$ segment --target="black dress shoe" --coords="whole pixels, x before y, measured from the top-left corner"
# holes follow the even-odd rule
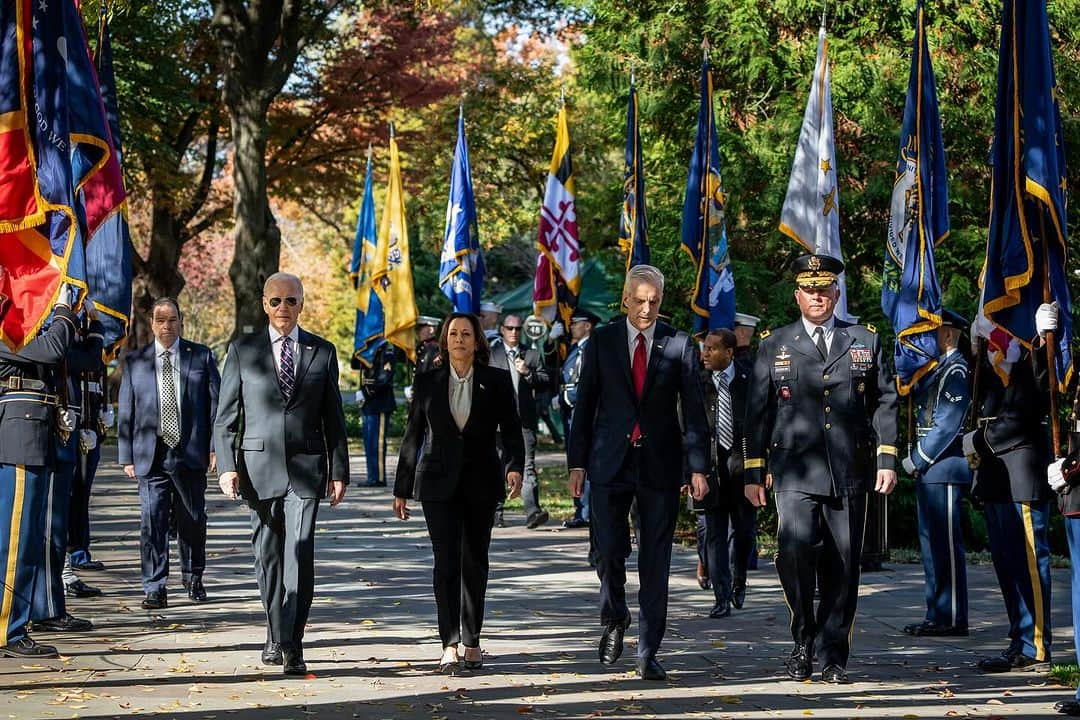
[[[737,609],[742,609],[745,603],[746,587],[745,581],[733,583],[732,596],[732,605]]]
[[[56,658],[60,655],[54,646],[40,644],[35,641],[28,635],[14,642],[4,646],[0,646],[0,657],[44,659]]]
[[[1080,703],[1076,700],[1065,700],[1055,703],[1054,708],[1058,713],[1071,716],[1080,716]]]
[[[281,647],[279,643],[271,641],[267,641],[261,653],[261,660],[264,665],[273,666],[279,666],[283,665],[283,655]]]
[[[1010,647],[1000,655],[980,660],[977,666],[981,671],[992,673],[999,673],[1025,669],[1034,670],[1049,668],[1049,663],[1026,655],[1018,648]]]
[[[648,681],[661,681],[666,680],[667,676],[665,671],[655,658],[649,658],[645,660],[638,659],[638,672],[642,679]]]
[[[198,602],[205,602],[207,599],[207,593],[200,577],[194,577],[187,585],[188,596],[191,601]]]
[[[601,663],[607,665],[614,664],[619,658],[623,651],[625,629],[631,624],[631,617],[629,612],[621,622],[611,622],[606,625],[599,643],[599,658]]]
[[[525,526],[529,529],[535,529],[540,526],[546,524],[550,518],[548,511],[542,509],[531,515]]]
[[[84,632],[92,629],[92,623],[88,620],[75,617],[68,613],[56,617],[43,620],[34,621],[33,625],[36,630],[47,632]]]
[[[822,670],[821,677],[822,682],[836,684],[849,684],[852,682],[849,677],[844,668],[836,664],[829,664]]]
[[[589,527],[589,522],[580,517],[574,517],[563,522],[563,528],[573,529]]]
[[[101,571],[105,569],[105,566],[103,562],[96,560],[89,560],[82,563],[72,563],[71,565],[72,569],[77,570],[97,571]]]
[[[84,598],[100,596],[102,592],[99,588],[88,585],[81,580],[77,580],[71,583],[65,584],[65,596],[73,598]]]
[[[728,617],[731,615],[731,608],[729,604],[725,603],[716,603],[709,613],[709,618],[718,619]]]
[[[153,610],[164,609],[168,607],[167,592],[163,589],[147,593],[140,606],[144,609]]]
[[[283,662],[283,670],[285,675],[305,675],[308,669],[304,660],[302,648],[282,648]]]
[[[910,635],[920,637],[946,637],[950,636],[965,637],[969,634],[966,626],[959,626],[941,625],[927,621],[923,622],[910,624],[903,628],[903,632]]]
[[[813,670],[812,660],[809,646],[804,644],[797,644],[793,649],[785,661],[785,665],[788,675],[794,679],[799,680],[805,680],[811,677]]]

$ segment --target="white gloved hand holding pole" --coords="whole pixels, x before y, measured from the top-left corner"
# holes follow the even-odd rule
[[[1044,303],[1040,305],[1035,314],[1035,326],[1040,337],[1044,337],[1049,332],[1057,331],[1058,325],[1058,306],[1055,301],[1054,303]]]
[[[1061,469],[1065,459],[1059,459],[1047,466],[1047,481],[1052,490],[1056,493],[1061,493],[1067,486]]]

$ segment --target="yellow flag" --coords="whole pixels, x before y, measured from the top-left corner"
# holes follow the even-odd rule
[[[387,340],[402,350],[413,363],[416,359],[415,329],[418,313],[415,302],[405,212],[405,204],[401,181],[399,156],[396,141],[392,136],[389,141],[390,153],[390,167],[387,193],[378,236],[371,282],[383,306],[385,325],[384,335]]]

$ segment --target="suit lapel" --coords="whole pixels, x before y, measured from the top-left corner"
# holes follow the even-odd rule
[[[456,424],[451,413],[449,403],[449,391],[450,371],[448,367],[442,367],[431,372],[437,373],[432,384],[434,388],[428,409],[429,419],[435,419],[438,424],[457,430]]]
[[[651,388],[656,372],[657,367],[661,360],[668,341],[671,339],[672,335],[665,335],[659,338],[660,329],[657,324],[655,328],[653,342],[649,355],[645,382],[643,388],[642,397],[645,397]]]
[[[617,350],[618,363],[622,370],[625,381],[632,394],[635,393],[631,370],[631,357],[629,349],[629,339],[627,323],[625,317],[617,325],[617,333],[620,340],[620,344]]]
[[[472,386],[472,393],[470,403],[470,412],[465,425],[460,431],[464,435],[474,422],[479,413],[479,409],[481,404],[486,401],[486,377],[483,377],[479,366],[474,366]],[[444,393],[445,400],[449,413],[449,402],[448,393]],[[456,429],[456,422],[454,422],[451,413],[451,422]]]
[[[795,327],[795,333],[792,339],[793,344],[793,348],[802,354],[821,362],[822,360],[816,345],[806,332],[805,328],[801,321]]]
[[[152,390],[151,395],[153,397],[154,417],[159,420],[161,415],[160,398],[160,389],[158,385],[156,367],[156,343],[152,341],[137,358],[139,362],[137,366],[133,364],[131,368],[133,373],[146,373],[147,383]],[[136,378],[132,377],[133,387],[139,387],[135,382]]]
[[[300,329],[298,333],[298,344],[301,348],[300,353],[301,357],[295,373],[293,391],[290,403],[295,399],[298,394],[304,378],[308,369],[313,361],[315,355],[318,351],[313,341],[313,336],[309,333]]]
[[[834,327],[833,337],[829,355],[827,360],[824,366],[829,367],[834,364],[842,357],[846,354],[853,341],[847,327],[836,324]]]
[[[181,429],[185,418],[190,420],[191,404],[188,400],[189,376],[192,354],[192,348],[191,344],[181,338],[179,346],[180,387]]]
[[[277,393],[268,393],[277,398],[279,404],[285,405],[280,392],[280,387],[272,353],[274,352],[271,346],[268,330],[263,330],[259,336],[258,352],[256,352],[254,360],[258,371],[258,376],[265,377],[274,387],[279,389]]]

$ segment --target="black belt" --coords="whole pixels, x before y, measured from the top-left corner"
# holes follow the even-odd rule
[[[4,380],[0,381],[0,390],[10,390],[17,391],[21,390],[42,391],[48,389],[47,384],[43,381],[31,378],[25,378],[18,376],[11,376]]]

